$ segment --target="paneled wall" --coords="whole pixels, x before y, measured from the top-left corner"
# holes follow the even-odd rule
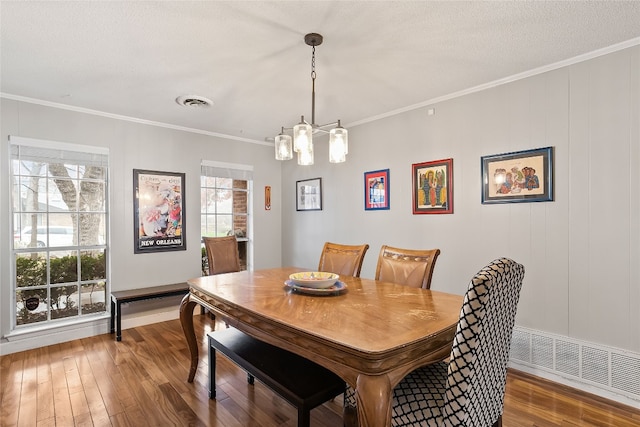
[[[328,164],[327,143],[317,142],[316,165],[304,168],[289,161],[283,168],[283,240],[283,264],[314,267],[325,240],[353,244],[369,243],[371,247],[363,264],[362,277],[373,277],[379,248],[384,244],[412,248],[440,248],[442,252],[435,269],[431,288],[461,294],[476,271],[497,257],[508,256],[526,265],[526,274],[517,320],[519,326],[640,353],[640,46],[634,47],[369,123],[350,128],[348,160],[343,164]],[[481,156],[548,146],[554,147],[555,202],[481,205]],[[416,163],[453,157],[454,214],[450,215],[412,215],[411,164]],[[390,211],[364,211],[363,172],[390,168]],[[316,177],[323,178],[323,211],[295,212],[295,180]],[[435,115],[427,115],[427,108],[435,109]]]

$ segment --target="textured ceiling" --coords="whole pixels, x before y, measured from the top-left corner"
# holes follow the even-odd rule
[[[323,124],[341,119],[343,125],[356,124],[538,68],[545,67],[621,43],[637,44],[640,36],[640,1],[511,1],[505,2],[363,1],[265,1],[255,2],[233,1],[72,1],[19,2],[0,1],[1,45],[0,91],[6,98],[31,99],[258,141],[298,122],[301,114],[311,120],[311,48],[303,42],[304,34],[315,31],[324,35],[324,43],[316,49],[316,123]],[[174,100],[181,95],[199,95],[213,100],[211,108],[182,107]]]

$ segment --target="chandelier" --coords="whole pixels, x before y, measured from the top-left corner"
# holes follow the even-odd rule
[[[312,47],[311,74],[312,85],[311,110],[311,123],[307,122],[302,115],[300,122],[291,128],[282,127],[280,134],[275,137],[275,160],[289,160],[293,158],[293,152],[297,152],[297,160],[299,165],[313,165],[314,161],[313,142],[313,135],[320,132],[329,133],[329,162],[334,163],[345,162],[348,151],[348,131],[340,125],[340,120],[320,126],[315,123],[315,81],[316,77],[315,64],[315,47],[323,43],[322,35],[315,33],[310,33],[304,36],[305,43]],[[292,131],[293,137],[285,133],[285,131]],[[330,126],[335,126],[332,130],[327,130]]]

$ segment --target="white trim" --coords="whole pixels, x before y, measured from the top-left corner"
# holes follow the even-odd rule
[[[225,134],[180,126],[132,117],[79,107],[32,98],[0,92],[0,98],[4,98],[44,106],[66,110],[109,118],[143,124],[165,128],[193,133],[217,137],[267,146],[273,146],[273,143],[269,143],[262,141],[234,136]]]
[[[510,76],[439,97],[381,114],[353,122],[344,124],[345,127],[353,127],[375,121],[432,105],[456,98],[496,87],[502,85],[534,76],[592,59],[611,53],[626,49],[640,44],[640,37],[630,40],[571,58]]]
[[[94,154],[109,155],[109,147],[94,146],[72,143],[39,139],[29,138],[12,135],[9,135],[9,141],[11,144],[28,146],[38,148],[42,148],[71,151],[78,152],[85,152]],[[55,143],[55,147],[51,146]]]
[[[235,169],[242,170],[253,171],[253,165],[249,165],[233,163],[214,161],[203,159],[201,161],[201,165],[212,167]]]

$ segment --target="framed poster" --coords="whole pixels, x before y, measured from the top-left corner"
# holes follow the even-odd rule
[[[553,147],[545,147],[536,149],[481,157],[482,185],[482,204],[502,203],[525,202],[553,201]]]
[[[413,164],[412,169],[413,191],[413,214],[453,214],[453,159],[444,159],[440,160]]]
[[[185,198],[185,174],[133,169],[134,201],[134,253],[147,253],[169,251],[186,250],[185,219]]]
[[[390,204],[389,169],[364,172],[364,200],[365,210],[386,210],[390,209]]]
[[[321,178],[316,178],[304,180],[296,181],[296,210],[299,211],[318,210],[322,210],[322,182]]]

